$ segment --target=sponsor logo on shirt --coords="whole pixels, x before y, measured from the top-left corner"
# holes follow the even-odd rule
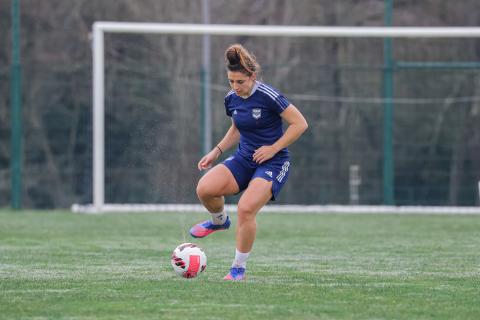
[[[257,120],[261,117],[261,109],[259,108],[253,108],[252,111],[252,117]]]

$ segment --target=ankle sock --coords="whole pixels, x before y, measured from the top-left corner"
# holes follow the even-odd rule
[[[212,223],[216,225],[221,225],[225,223],[227,219],[228,216],[224,209],[222,212],[218,213],[210,213],[212,218]]]
[[[233,262],[232,267],[237,267],[246,268],[247,260],[249,256],[250,252],[244,253],[241,252],[237,249],[236,248],[235,258]]]

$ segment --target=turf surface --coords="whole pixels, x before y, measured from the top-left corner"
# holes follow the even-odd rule
[[[0,212],[0,319],[293,319],[480,319],[480,216],[410,215],[373,215],[261,214],[258,218],[258,233],[255,247],[249,262],[246,282],[226,282],[221,279],[227,273],[234,251],[234,230],[219,232],[204,239],[193,239],[188,236],[188,229],[194,223],[206,218],[206,215],[190,213],[167,213],[79,215],[61,211],[15,212],[4,210]],[[183,279],[174,274],[169,261],[172,250],[184,241],[198,243],[207,252],[208,264],[205,273],[195,279]]]

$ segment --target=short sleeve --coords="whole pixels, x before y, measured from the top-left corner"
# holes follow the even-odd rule
[[[225,97],[224,99],[224,103],[225,109],[227,116],[232,117],[232,111],[230,107],[230,102],[232,97],[233,91],[232,89]]]
[[[277,98],[273,100],[274,106],[274,107],[278,113],[282,113],[290,104],[290,102],[281,94],[279,94]]]
[[[272,87],[263,83],[259,86],[258,90],[262,92],[264,95],[268,103],[266,104],[271,107],[273,111],[279,114],[283,112],[290,104],[290,102],[277,90]]]

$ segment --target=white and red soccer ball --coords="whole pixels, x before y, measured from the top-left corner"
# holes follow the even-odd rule
[[[172,254],[171,263],[173,268],[176,273],[185,278],[193,278],[205,270],[207,262],[207,258],[204,252],[200,247],[193,243],[184,243],[175,248]]]

